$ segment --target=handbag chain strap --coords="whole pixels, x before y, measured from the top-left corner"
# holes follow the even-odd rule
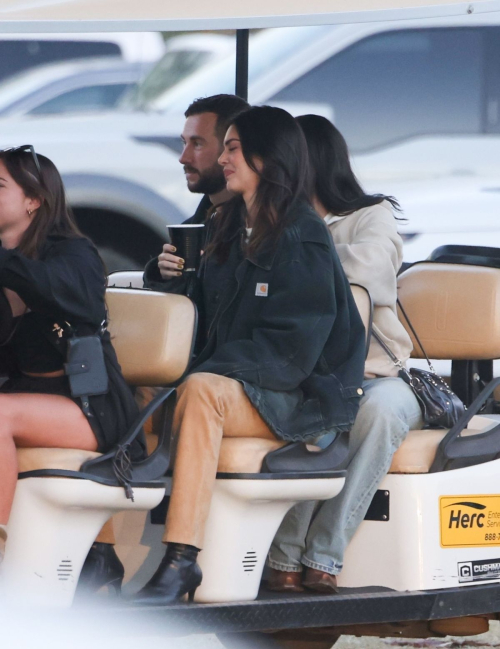
[[[408,325],[424,356],[429,366],[431,372],[435,373],[435,370],[431,363],[425,350],[411,322],[401,302],[398,297],[397,303]]]
[[[404,317],[428,364],[431,372],[435,373],[435,369],[431,363],[419,338],[407,314],[398,297],[397,303]],[[373,327],[372,332],[373,336],[388,355],[394,364],[402,370],[405,370],[402,362],[394,353],[376,331]]]

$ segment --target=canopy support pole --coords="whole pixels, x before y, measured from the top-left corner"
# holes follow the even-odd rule
[[[248,100],[248,59],[249,37],[249,29],[238,29],[236,32],[236,71],[235,94],[243,99]]]

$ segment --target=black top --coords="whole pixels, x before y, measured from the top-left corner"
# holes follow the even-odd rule
[[[79,333],[95,333],[106,316],[104,297],[106,282],[102,263],[92,242],[82,238],[68,239],[60,237],[50,237],[38,261],[29,259],[18,251],[0,248],[0,285],[16,292],[26,304],[29,312],[13,320],[14,331],[7,346],[16,369],[22,372],[50,372],[62,369],[65,355],[65,345],[61,343],[54,328],[54,324],[69,322],[74,328],[85,329]],[[9,316],[4,297],[1,304],[2,319]]]

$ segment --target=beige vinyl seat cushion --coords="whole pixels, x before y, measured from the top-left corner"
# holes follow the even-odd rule
[[[253,438],[226,438],[222,440],[219,459],[218,472],[223,473],[259,473],[265,456],[269,453],[285,445],[284,441]],[[46,469],[78,471],[83,463],[100,456],[100,453],[73,449],[49,448],[19,448],[17,452],[19,473]]]
[[[218,472],[223,473],[259,473],[265,456],[272,451],[276,450],[284,446],[285,442],[278,440],[271,440],[255,438],[223,438],[219,457]]]
[[[74,471],[78,471],[84,462],[99,457],[100,453],[76,449],[54,448],[17,448],[18,470],[19,473],[47,469],[52,469]]]
[[[421,430],[411,430],[402,444],[394,454],[390,468],[388,473],[395,474],[417,474],[428,473],[435,457],[439,444],[448,432],[446,429],[423,429]],[[497,420],[488,418],[487,416],[474,416],[467,429],[463,431],[462,436],[466,436],[484,433],[490,428],[499,423]]]
[[[270,452],[283,446],[286,442],[253,438],[225,438],[222,442],[218,467],[218,471],[224,473],[259,473],[261,468],[264,457]],[[54,448],[17,448],[18,468],[19,473],[47,469],[74,471],[78,471],[85,461],[99,457],[100,453],[74,449]]]

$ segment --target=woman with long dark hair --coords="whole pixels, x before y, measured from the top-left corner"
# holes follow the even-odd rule
[[[7,526],[17,480],[16,447],[54,447],[106,452],[125,435],[137,412],[133,396],[124,381],[105,326],[106,322],[105,295],[106,279],[103,264],[93,244],[79,232],[66,204],[62,180],[54,164],[28,145],[0,152],[0,375],[9,377],[0,388],[0,541],[0,560],[3,553],[8,530]],[[87,401],[72,397],[64,367],[68,335],[97,334],[101,335],[109,386],[108,394],[90,396]],[[135,453],[142,453],[142,444],[138,443]]]
[[[172,489],[164,539],[168,549],[155,575],[134,600],[139,604],[164,604],[194,591],[203,578],[195,559],[203,545],[205,526],[216,474],[222,437],[253,437],[289,441],[314,439],[326,430],[337,431],[349,429],[356,413],[364,360],[364,330],[326,227],[310,205],[307,196],[307,149],[303,134],[291,115],[278,108],[254,107],[238,115],[228,128],[220,161],[229,189],[235,197],[223,204],[210,222],[210,231],[200,271],[200,289],[197,302],[203,324],[198,352],[188,377],[179,388],[173,428],[176,451]],[[183,290],[183,277],[164,280],[165,291]]]
[[[269,563],[272,568],[268,585],[272,590],[301,592],[304,587],[321,592],[336,592],[336,574],[341,571],[345,549],[363,519],[380,482],[389,469],[392,457],[410,429],[422,427],[421,413],[417,400],[408,385],[397,376],[398,369],[377,341],[372,337],[365,368],[364,394],[356,420],[350,435],[350,462],[345,486],[338,497],[320,504],[316,514],[314,502],[297,505],[285,518],[271,547]],[[350,282],[364,286],[369,291],[374,305],[373,328],[403,363],[409,358],[412,347],[411,340],[396,315],[397,275],[402,262],[402,242],[393,212],[400,208],[394,198],[381,195],[369,195],[364,192],[351,169],[347,145],[341,133],[325,118],[313,114],[297,118],[307,140],[312,178],[312,201],[317,212],[327,224],[344,270]]]

